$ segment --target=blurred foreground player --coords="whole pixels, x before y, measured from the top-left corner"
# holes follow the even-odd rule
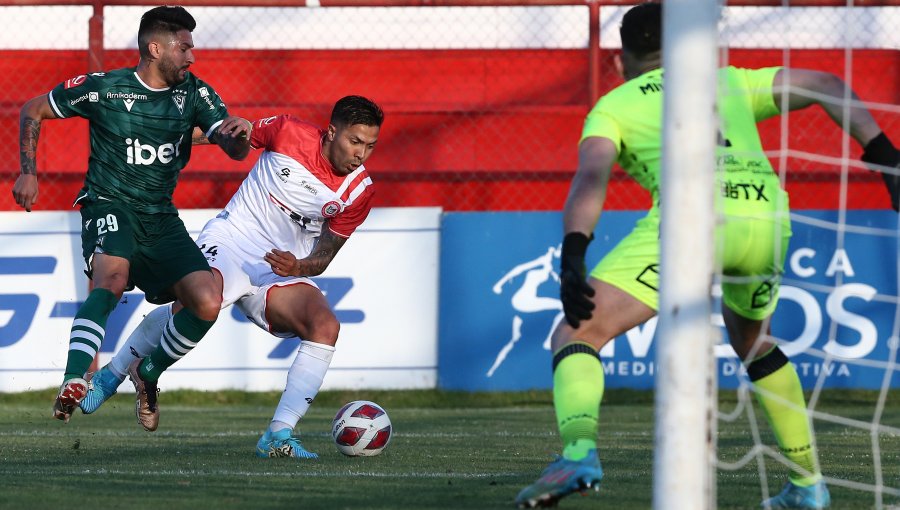
[[[663,96],[663,71],[661,67],[662,5],[648,2],[634,7],[625,14],[620,28],[623,48],[618,65],[627,81],[600,99],[586,119],[579,148],[579,163],[564,209],[564,236],[561,259],[561,298],[566,319],[552,335],[554,408],[563,445],[563,455],[548,466],[536,482],[522,490],[515,501],[520,507],[551,506],[568,494],[598,487],[603,474],[597,449],[599,409],[604,389],[604,374],[598,352],[608,341],[655,316],[658,308],[659,210]],[[777,301],[784,259],[791,232],[787,196],[764,153],[755,122],[780,114],[783,103],[790,111],[818,103],[840,127],[847,121],[850,135],[865,148],[864,161],[877,165],[896,166],[899,157],[867,110],[854,104],[844,119],[844,83],[832,74],[808,70],[775,68],[747,69],[728,67],[719,71],[720,161],[715,189],[720,191],[717,207],[723,219],[716,230],[717,261],[724,275],[722,311],[732,347],[744,363],[756,395],[790,469],[789,480],[780,494],[763,502],[768,508],[822,508],[830,505],[830,496],[818,464],[801,383],[794,367],[772,339],[765,334]],[[604,203],[609,173],[616,162],[652,194],[653,206],[630,233],[586,276],[585,253]],[[885,178],[895,210],[897,206],[897,178]],[[691,363],[690,352],[684,352],[684,363]]]

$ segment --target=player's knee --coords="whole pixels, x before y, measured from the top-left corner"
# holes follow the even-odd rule
[[[221,295],[210,292],[207,292],[195,297],[197,298],[193,301],[192,312],[199,318],[208,321],[215,321],[221,308],[222,300]]]
[[[217,318],[220,310],[222,301],[221,296],[212,296],[203,300],[198,307],[197,315],[204,320],[213,321]]]
[[[319,343],[335,346],[340,330],[340,324],[333,313],[329,310],[324,310],[311,317],[303,324],[298,326],[297,330],[305,330],[306,334],[299,334],[300,337]]]
[[[95,273],[92,279],[94,288],[99,288],[106,289],[120,300],[128,284],[128,273],[114,272],[101,275]]]
[[[554,333],[552,340],[552,348],[556,350],[574,341],[581,342],[591,345],[594,349],[599,350],[616,337],[618,333],[604,325],[601,321],[594,320],[585,322],[584,321],[578,330],[574,330],[570,327],[564,327],[561,325]]]

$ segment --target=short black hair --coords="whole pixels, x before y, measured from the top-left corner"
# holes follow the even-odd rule
[[[161,32],[173,34],[181,30],[187,30],[191,33],[196,27],[196,21],[186,9],[180,6],[166,6],[155,7],[149,10],[142,15],[138,32],[138,44],[141,57],[148,57],[148,45],[152,35]]]
[[[351,95],[342,98],[336,102],[332,111],[330,122],[336,126],[348,126],[358,124],[381,127],[384,118],[384,114],[381,108],[373,101],[364,97],[355,95]]]
[[[622,20],[620,31],[622,43],[622,48],[638,57],[642,57],[661,50],[662,36],[662,5],[654,2],[647,2],[636,6],[627,11]]]

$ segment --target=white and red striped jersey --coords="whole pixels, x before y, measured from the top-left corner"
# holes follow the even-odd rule
[[[326,219],[330,220],[329,229],[338,236],[349,237],[368,215],[374,190],[371,179],[363,165],[346,176],[336,174],[327,158],[322,154],[322,143],[326,132],[309,123],[287,114],[255,121],[251,136],[251,147],[265,150],[226,207],[223,215],[250,239],[264,240],[271,245],[259,247],[267,251],[273,248],[290,251],[299,258],[308,255],[320,233]]]

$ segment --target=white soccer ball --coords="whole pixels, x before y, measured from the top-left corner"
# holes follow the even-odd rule
[[[337,413],[332,423],[332,436],[338,450],[346,456],[374,456],[380,454],[389,443],[392,435],[392,427],[391,422],[385,410],[374,402],[361,400],[345,404]]]

